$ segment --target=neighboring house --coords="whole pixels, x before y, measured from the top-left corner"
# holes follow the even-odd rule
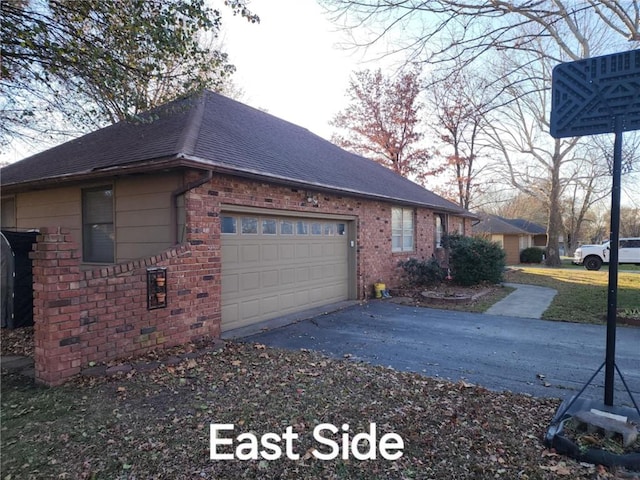
[[[43,383],[56,384],[88,364],[221,333],[281,315],[341,301],[368,298],[375,282],[381,280],[394,288],[400,281],[399,261],[412,257],[426,259],[439,253],[442,234],[447,231],[471,234],[472,213],[373,162],[345,151],[305,129],[207,90],[202,95],[173,102],[149,113],[139,124],[120,122],[3,168],[0,174],[2,186],[2,228],[39,229],[41,233],[33,255],[36,350],[46,355],[40,363],[36,352],[37,376]],[[158,303],[153,282],[159,271],[167,276],[164,298]]]
[[[483,236],[494,242],[498,243],[505,251],[507,264],[516,264],[520,263],[520,252],[525,249],[531,247],[545,248],[547,241],[546,229],[539,225],[524,219],[507,219],[496,215],[478,214],[481,220],[473,225],[473,234],[477,236]]]

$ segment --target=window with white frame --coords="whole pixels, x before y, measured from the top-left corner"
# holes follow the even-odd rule
[[[258,234],[258,217],[241,217],[241,234],[246,235],[253,235]]]
[[[444,235],[446,234],[446,216],[443,214],[434,213],[435,223],[435,248],[441,248]]]
[[[113,190],[111,186],[104,186],[82,190],[82,212],[83,234],[82,238],[83,248],[83,262],[114,263],[114,227]]]
[[[414,212],[413,208],[392,207],[392,252],[407,252],[414,251],[414,238],[415,234],[414,229]]]
[[[221,234],[237,234],[237,226],[236,217],[230,216],[221,216]]]

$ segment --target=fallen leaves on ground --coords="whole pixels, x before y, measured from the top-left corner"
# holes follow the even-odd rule
[[[2,328],[0,331],[0,354],[5,355],[18,355],[30,357],[33,356],[34,350],[34,339],[33,341],[34,326],[12,329]]]
[[[64,386],[52,389],[26,384],[24,378],[6,375],[2,379],[2,478],[159,479],[490,479],[596,479],[615,478],[616,472],[577,462],[545,449],[541,441],[559,401],[506,393],[497,393],[466,383],[454,383],[345,360],[330,359],[309,351],[294,352],[246,344],[229,344],[222,350],[148,372],[133,372],[106,378],[80,378]],[[318,424],[348,425],[350,435],[369,431],[371,421],[377,423],[378,437],[393,432],[404,440],[403,456],[397,460],[355,460],[351,454],[348,459],[319,460],[312,453],[322,448],[313,437],[313,430]],[[289,425],[299,438],[293,446],[300,459],[254,460],[210,460],[209,424],[234,424],[233,437],[250,431],[258,437],[269,432],[281,434]]]

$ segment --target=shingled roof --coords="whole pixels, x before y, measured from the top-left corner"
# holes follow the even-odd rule
[[[29,188],[36,185],[43,186],[55,182],[124,173],[128,170],[143,170],[188,166],[291,185],[429,207],[442,211],[471,216],[469,212],[372,161],[346,151],[303,128],[213,92],[206,91],[199,95],[175,101],[147,113],[139,123],[119,122],[2,168],[0,178],[3,189]]]
[[[505,221],[521,229],[530,234],[537,235],[547,234],[546,228],[540,225],[525,219],[507,219],[500,217]]]
[[[480,233],[522,235],[533,235],[546,234],[545,228],[539,225],[524,219],[508,219],[495,215],[483,214],[479,214],[481,221],[473,225],[473,233]]]

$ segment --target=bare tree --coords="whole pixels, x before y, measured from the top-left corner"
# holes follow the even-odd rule
[[[582,235],[583,227],[588,220],[593,207],[609,197],[611,190],[610,170],[608,164],[602,160],[608,156],[612,150],[590,139],[578,148],[583,158],[576,156],[573,166],[573,173],[567,177],[563,205],[563,210],[566,254],[572,255]]]
[[[480,210],[488,214],[492,214],[511,219],[525,219],[541,225],[546,225],[547,217],[544,207],[537,198],[518,191],[515,192],[507,190],[503,187],[492,191],[485,191],[479,200],[483,202]]]
[[[537,62],[529,61],[526,67],[520,68],[518,81],[514,81],[515,75],[505,76],[495,84],[500,93],[501,105],[490,113],[491,119],[486,122],[487,127],[485,131],[490,145],[499,155],[499,160],[496,164],[496,173],[506,175],[510,184],[529,195],[537,198],[544,206],[548,216],[547,223],[547,265],[556,266],[560,265],[559,239],[563,231],[563,222],[561,204],[565,183],[561,172],[574,160],[574,151],[579,138],[553,139],[548,134],[548,112],[547,108],[550,104],[550,92],[547,88],[551,78],[551,66],[546,59],[538,57]],[[515,62],[522,59],[504,55],[500,66],[496,68],[506,72],[512,70]]]
[[[350,47],[370,47],[384,40],[387,42],[387,54],[401,52],[409,61],[469,63],[492,51],[534,51],[538,46],[531,41],[543,37],[560,47],[552,52],[537,50],[538,54],[557,61],[574,60],[591,56],[607,46],[602,41],[604,31],[623,40],[635,42],[640,41],[640,0],[634,0],[536,0],[519,1],[513,0],[431,0],[426,2],[422,0],[320,0],[334,20],[351,34]]]
[[[417,0],[396,1],[392,0],[323,0],[335,20],[351,31],[354,46],[371,46],[383,40],[405,55],[408,61],[438,64],[439,68],[457,69],[479,63],[487,75],[495,75],[495,105],[502,108],[491,111],[487,130],[492,146],[506,169],[508,180],[517,188],[544,201],[548,214],[548,265],[560,265],[558,239],[563,229],[561,201],[566,182],[566,169],[573,161],[577,139],[553,140],[548,136],[551,67],[558,62],[583,58],[635,45],[640,41],[640,1],[586,0],[582,2],[566,0],[549,0],[529,1],[497,0],[489,2],[454,0],[435,0],[428,2]]]
[[[620,235],[623,237],[640,237],[640,208],[621,208],[621,228]]]
[[[426,166],[431,154],[419,145],[424,134],[419,130],[421,105],[418,101],[420,86],[418,74],[413,71],[403,73],[394,80],[384,77],[380,69],[374,72],[366,70],[354,74],[347,92],[349,105],[335,116],[331,124],[342,131],[344,135],[336,134],[332,135],[332,141],[346,149],[371,159],[391,169],[400,175],[420,180],[427,173]]]
[[[490,104],[484,97],[486,87],[481,77],[470,73],[461,67],[440,79],[433,79],[430,86],[426,90],[432,105],[432,128],[443,145],[434,156],[443,158],[443,164],[435,173],[448,175],[452,177],[444,191],[452,190],[456,193],[447,195],[454,198],[461,207],[469,210],[472,196],[477,187],[476,179],[483,170],[476,165],[482,145],[479,141]]]

